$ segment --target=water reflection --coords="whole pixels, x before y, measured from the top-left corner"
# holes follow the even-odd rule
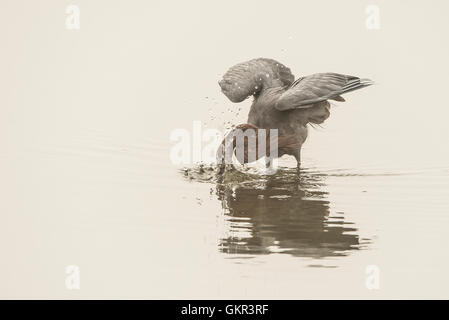
[[[265,177],[246,175],[239,172],[228,172],[224,183],[216,183],[216,194],[223,207],[224,231],[219,240],[219,250],[224,253],[231,254],[249,255],[279,253],[283,253],[299,257],[323,258],[348,255],[352,250],[358,250],[368,243],[368,239],[361,240],[353,223],[346,221],[343,213],[331,212],[329,204],[325,181],[325,175],[303,171],[299,178],[295,169],[281,169],[274,175]],[[189,175],[189,179],[193,179],[193,175]],[[200,179],[204,181],[211,178]]]

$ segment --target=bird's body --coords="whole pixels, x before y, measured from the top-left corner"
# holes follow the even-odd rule
[[[299,167],[301,148],[307,137],[307,123],[319,124],[325,121],[329,116],[330,104],[328,100],[344,101],[341,94],[362,88],[372,84],[372,80],[334,73],[321,73],[299,78],[295,81],[290,69],[272,59],[259,58],[238,64],[230,68],[219,83],[224,94],[233,102],[240,102],[253,94],[254,98],[248,117],[248,123],[255,126],[259,129],[278,129],[278,136],[294,136],[297,142],[294,147],[284,148],[278,153],[279,157],[285,154],[293,155],[296,159]]]
[[[307,124],[312,121],[319,124],[329,117],[330,113],[329,111],[328,102],[320,102],[313,108],[296,109],[285,111],[280,111],[274,107],[275,102],[281,92],[267,90],[266,92],[262,92],[259,97],[255,99],[250,109],[247,122],[259,128],[268,129],[277,129],[280,136],[294,135],[298,141],[298,149],[288,149],[278,153],[279,158],[284,154],[293,155],[300,163],[300,150],[307,137],[308,133]],[[309,118],[314,115],[314,120]]]

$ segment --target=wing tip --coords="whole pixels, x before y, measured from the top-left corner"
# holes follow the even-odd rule
[[[365,85],[363,86],[368,86],[376,84],[373,80],[367,78],[363,78],[361,79],[360,80],[360,84]]]

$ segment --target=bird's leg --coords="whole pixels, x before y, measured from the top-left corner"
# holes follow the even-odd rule
[[[264,159],[265,165],[265,169],[266,167],[265,173],[269,173],[272,167],[272,162],[270,158],[269,157],[265,157]]]
[[[265,165],[266,169],[269,169],[270,168],[272,163],[270,158],[266,157],[265,158]]]
[[[220,175],[222,175],[225,171],[226,167],[225,164],[219,164],[218,167],[218,172],[216,172]]]
[[[301,160],[301,151],[299,148],[294,155],[297,162],[297,171],[298,175],[300,174]]]

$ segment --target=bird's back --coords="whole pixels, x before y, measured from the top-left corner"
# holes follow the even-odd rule
[[[307,127],[302,124],[302,116],[303,110],[279,111],[274,107],[276,99],[284,91],[279,88],[274,88],[271,90],[265,90],[255,99],[251,107],[248,117],[248,123],[252,124],[260,128],[267,129],[278,129],[278,135],[296,135],[302,139],[299,140],[304,140],[307,136]]]

